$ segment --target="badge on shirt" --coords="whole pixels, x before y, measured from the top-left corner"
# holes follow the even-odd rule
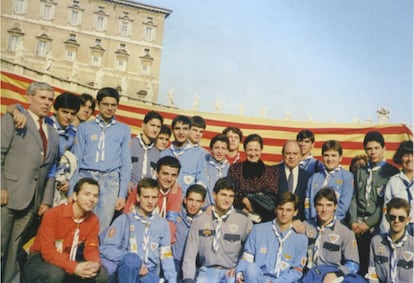
[[[403,257],[407,262],[412,260],[414,258],[414,254],[413,252],[405,251],[403,255]]]
[[[306,260],[306,257],[302,257],[301,260],[301,265],[304,266],[305,266],[307,258]]]
[[[262,254],[266,254],[267,252],[267,247],[261,247],[260,250],[261,255]]]
[[[281,261],[280,261],[278,265],[280,268],[280,270],[284,270],[288,268],[290,266],[287,262]]]
[[[287,255],[285,252],[284,257],[286,260],[291,260],[292,258],[292,256],[288,254]]]
[[[337,181],[336,179],[336,184],[341,185],[343,184],[343,180],[342,179],[338,179]]]
[[[135,237],[131,237],[129,240],[130,247],[130,251],[134,253],[137,253],[138,251],[136,239]]]
[[[328,236],[331,242],[334,243],[335,243],[339,240],[340,236],[336,234],[332,234],[334,233],[330,234],[328,235],[330,236]]]
[[[115,234],[116,232],[115,228],[110,228],[112,229],[109,229],[107,236],[108,238],[112,238]]]
[[[314,231],[309,229],[309,230],[306,231],[306,235],[310,238],[314,238],[315,237],[314,232]]]
[[[98,139],[97,135],[91,135],[90,138],[91,141],[97,141]]]
[[[378,249],[376,249],[378,254],[384,254],[385,252],[385,247],[382,245],[381,245],[376,248]]]
[[[190,175],[185,175],[183,178],[185,184],[189,185],[193,183],[194,177]]]
[[[305,198],[304,204],[304,208],[309,208],[310,207],[310,203],[309,198]]]
[[[239,225],[234,224],[230,224],[229,226],[229,230],[233,233],[236,233],[234,232],[238,231],[239,227]]]
[[[135,230],[135,225],[134,224],[130,224],[129,229],[130,232],[134,232]]]
[[[152,251],[158,250],[157,249],[158,247],[158,243],[154,242],[151,242],[150,245]]]
[[[63,251],[63,239],[58,239],[60,240],[55,240],[55,246],[56,250],[58,253],[62,253]]]

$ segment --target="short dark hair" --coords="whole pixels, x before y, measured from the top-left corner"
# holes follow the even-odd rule
[[[247,144],[250,142],[256,141],[257,142],[260,144],[261,149],[263,149],[263,139],[260,135],[256,134],[251,134],[247,136],[244,141],[243,146],[244,144],[244,149],[246,149]]]
[[[363,142],[364,148],[366,147],[367,143],[372,141],[380,143],[381,147],[384,147],[385,143],[383,135],[380,132],[376,131],[369,131],[365,136]]]
[[[193,127],[198,127],[204,129],[206,129],[206,123],[204,118],[200,116],[196,115],[197,116],[194,116],[190,118],[191,126],[191,127],[195,126]]]
[[[343,154],[343,150],[342,146],[340,142],[335,140],[327,140],[322,146],[322,156],[326,151],[331,150],[333,150],[338,152],[341,157]]]
[[[390,210],[394,208],[396,209],[400,209],[400,208],[404,209],[407,213],[407,216],[410,216],[410,205],[406,199],[398,198],[394,197],[396,198],[393,198],[386,204],[387,214],[389,214]]]
[[[87,101],[90,101],[91,103],[91,108],[94,110],[96,106],[96,102],[93,96],[87,93],[83,93],[79,96],[80,102],[82,106],[86,104]]]
[[[181,169],[181,165],[179,160],[176,158],[172,156],[164,156],[157,161],[157,164],[156,169],[159,174],[160,171],[162,166],[168,166],[173,168],[177,168],[179,173]]]
[[[411,140],[407,140],[402,142],[401,142],[398,148],[393,157],[393,160],[395,164],[401,165],[402,163],[402,156],[405,154],[413,154],[413,141]]]
[[[191,123],[190,118],[186,117],[188,116],[181,115],[179,115],[175,117],[172,121],[172,127],[174,128],[175,125],[179,122],[183,124],[184,125],[189,125],[189,127],[191,127]]]
[[[75,184],[73,192],[77,194],[80,192],[84,184],[88,184],[97,186],[98,188],[98,192],[100,191],[100,187],[98,181],[95,180],[95,179],[87,177],[86,177],[79,179],[77,183]]]
[[[216,182],[214,186],[213,192],[215,193],[219,193],[222,190],[230,190],[234,192],[236,191],[236,185],[234,181],[229,177],[222,177],[224,178],[219,178]]]
[[[158,182],[152,178],[144,177],[138,182],[137,187],[137,193],[139,197],[141,194],[141,189],[144,188],[154,188],[158,190],[159,190]]]
[[[294,209],[297,210],[298,208],[299,201],[299,197],[297,195],[290,192],[283,192],[279,197],[276,203],[276,207],[279,206],[283,205],[287,203],[292,202],[294,205]]]
[[[214,145],[217,141],[220,141],[226,143],[228,149],[229,147],[229,140],[226,135],[222,134],[219,134],[215,136],[211,139],[210,144],[210,149],[212,149]]]
[[[143,121],[145,124],[152,120],[152,119],[156,119],[160,121],[162,125],[163,123],[163,118],[160,113],[159,113],[155,111],[149,111],[144,117]]]
[[[311,140],[313,144],[315,141],[315,137],[313,132],[308,129],[302,129],[296,136],[296,140],[298,141],[302,141],[302,140],[307,138]]]
[[[74,110],[78,113],[80,106],[80,100],[78,96],[72,93],[68,92],[64,92],[57,96],[54,102],[54,108],[56,111],[60,108],[65,108]]]
[[[337,197],[335,192],[332,188],[326,187],[322,188],[316,193],[316,194],[314,198],[314,206],[316,207],[319,200],[323,199],[321,198],[325,198],[329,201],[335,202],[334,203],[336,206],[338,202],[337,199]]]
[[[104,97],[111,97],[116,99],[117,103],[119,103],[120,97],[119,93],[118,92],[115,88],[107,87],[105,87],[98,90],[96,101],[97,99],[98,103],[100,103]]]
[[[187,189],[186,194],[186,198],[188,197],[190,193],[196,193],[201,195],[203,200],[205,200],[206,194],[207,192],[204,186],[200,184],[191,184]]]
[[[223,129],[222,133],[226,135],[227,135],[228,132],[232,132],[236,133],[239,137],[240,141],[242,141],[243,134],[241,129],[237,127],[233,126],[229,126],[224,129]]]
[[[162,124],[159,134],[159,135],[162,134],[166,134],[170,137],[172,133],[170,127],[168,125]]]

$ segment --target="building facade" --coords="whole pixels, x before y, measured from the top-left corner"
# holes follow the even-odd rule
[[[1,53],[2,61],[21,66],[57,78],[95,89],[106,86],[114,87],[118,89],[124,98],[137,98],[157,103],[160,72],[160,64],[165,20],[171,14],[171,10],[144,4],[128,0],[6,0],[1,2]]]

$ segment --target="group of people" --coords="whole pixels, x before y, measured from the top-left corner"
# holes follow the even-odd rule
[[[2,118],[2,168],[1,208],[2,230],[2,282],[176,282],[412,282],[414,256],[413,145],[411,140],[402,141],[392,160],[401,170],[385,160],[385,142],[381,133],[374,131],[366,133],[363,142],[364,155],[355,157],[348,172],[341,164],[343,149],[339,141],[331,140],[323,142],[320,161],[311,155],[316,138],[310,130],[301,130],[294,140],[287,140],[282,147],[283,160],[276,165],[265,164],[261,158],[264,142],[259,134],[251,134],[245,137],[239,128],[230,125],[211,139],[208,150],[200,145],[207,122],[200,116],[175,116],[169,128],[160,113],[150,110],[143,119],[140,134],[132,138],[129,127],[115,118],[120,97],[116,89],[108,87],[99,90],[95,99],[88,94],[76,95],[65,91],[54,99],[54,89],[46,83],[34,82],[27,89],[28,109],[11,104]],[[33,240],[33,222],[40,216],[41,221]],[[23,244],[29,245],[27,258],[21,258]],[[96,105],[98,115],[92,117]],[[54,114],[48,117],[53,104]],[[244,151],[239,150],[242,142]]]

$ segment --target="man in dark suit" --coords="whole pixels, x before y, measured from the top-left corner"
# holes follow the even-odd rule
[[[11,114],[5,114],[1,119],[1,227],[1,240],[2,282],[20,282],[20,273],[17,261],[17,255],[22,245],[21,240],[24,232],[31,222],[36,213],[40,216],[51,206],[53,200],[54,178],[48,176],[49,168],[57,161],[58,153],[58,138],[56,130],[44,122],[44,118],[48,115],[54,100],[54,90],[50,85],[40,82],[35,82],[30,84],[27,90],[28,108],[25,112],[27,123],[23,128],[16,128]]]
[[[279,173],[279,194],[289,191],[295,194],[299,197],[298,212],[296,219],[301,221],[305,220],[304,211],[304,203],[307,184],[309,177],[310,179],[311,174],[298,166],[301,160],[301,150],[299,145],[297,141],[291,140],[287,140],[283,146],[282,150],[283,160],[280,164],[276,165]],[[300,223],[300,221],[294,221],[294,225]]]

